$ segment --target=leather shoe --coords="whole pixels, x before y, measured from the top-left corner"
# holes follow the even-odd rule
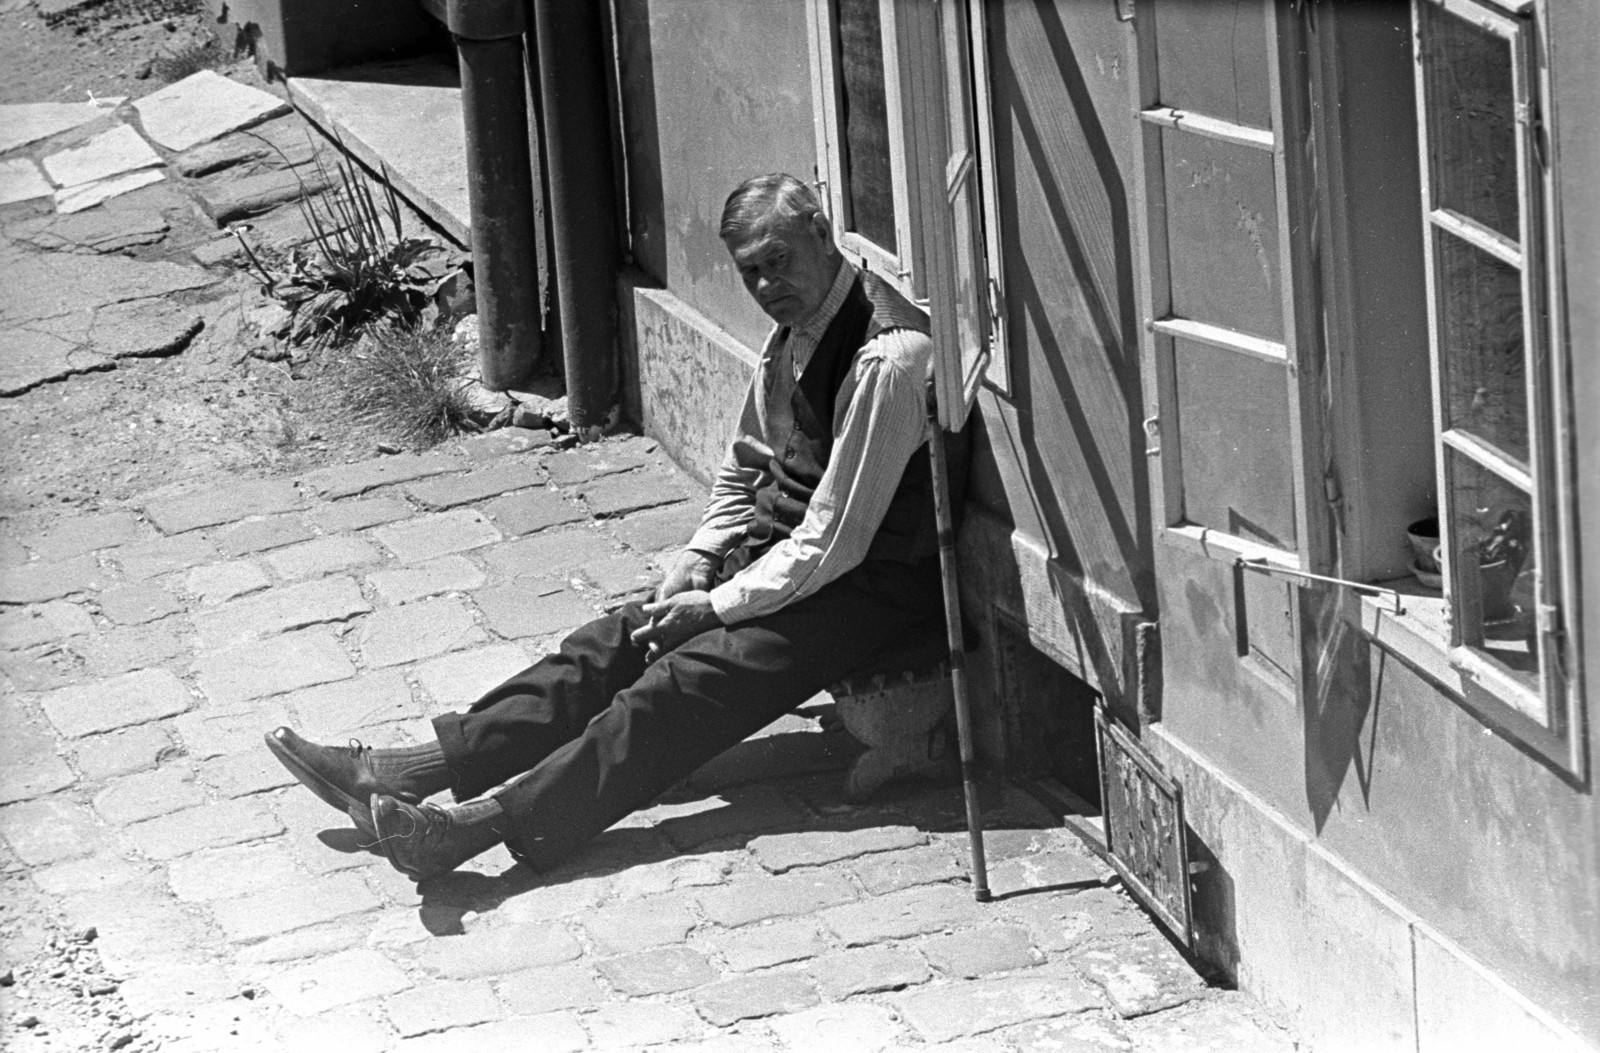
[[[395,868],[418,882],[453,871],[464,862],[503,840],[491,822],[481,819],[475,822],[464,821],[455,814],[458,810],[427,803],[415,806],[386,795],[374,794],[370,803],[371,822],[377,843]]]
[[[373,794],[382,794],[415,804],[417,795],[401,792],[385,784],[373,774],[369,756],[371,749],[354,739],[345,747],[321,745],[305,740],[288,727],[279,727],[265,736],[266,745],[280,762],[303,784],[327,804],[347,814],[357,826],[368,833],[373,832],[369,804]]]

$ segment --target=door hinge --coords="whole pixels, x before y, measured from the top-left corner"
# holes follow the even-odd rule
[[[1116,17],[1119,22],[1131,22],[1135,20],[1135,0],[1113,0],[1116,13]]]
[[[1328,504],[1336,506],[1342,501],[1342,493],[1338,477],[1330,472],[1324,478],[1325,498]]]
[[[1143,427],[1147,437],[1147,446],[1145,452],[1146,456],[1157,456],[1161,453],[1160,438],[1160,426],[1159,415],[1152,415],[1143,420]]]
[[[1538,603],[1536,617],[1538,631],[1543,635],[1560,635],[1562,631],[1562,621],[1560,609],[1553,605]]]

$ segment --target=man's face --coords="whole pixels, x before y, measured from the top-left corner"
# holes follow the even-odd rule
[[[745,286],[767,315],[780,325],[790,326],[803,321],[821,306],[834,280],[840,261],[827,220],[821,216],[783,221],[769,212],[740,235],[728,238],[727,245]]]

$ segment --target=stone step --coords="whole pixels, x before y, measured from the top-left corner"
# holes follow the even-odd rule
[[[453,65],[435,56],[346,68],[321,76],[291,78],[287,83],[292,103],[316,125],[376,172],[386,170],[396,191],[449,236],[464,246],[470,245],[470,214],[459,74]]]

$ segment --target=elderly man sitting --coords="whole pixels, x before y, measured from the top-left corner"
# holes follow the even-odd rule
[[[267,734],[267,744],[292,773],[321,798],[372,831],[395,867],[417,880],[446,872],[503,840],[522,862],[546,870],[717,755],[837,681],[923,634],[936,633],[943,615],[930,461],[925,439],[925,385],[932,350],[925,316],[885,283],[844,260],[814,192],[790,175],[767,175],[742,183],[727,199],[719,231],[747,289],[774,323],[743,406],[738,439],[722,465],[700,528],[669,570],[652,603],[629,605],[573,631],[555,653],[492,690],[467,711],[434,718],[435,742],[411,748],[332,747],[309,743],[285,727]],[[447,789],[459,804],[424,803]]]

